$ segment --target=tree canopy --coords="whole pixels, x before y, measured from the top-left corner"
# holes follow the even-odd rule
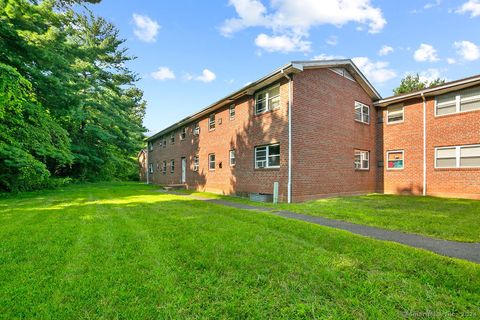
[[[136,176],[135,154],[143,145],[145,103],[142,91],[135,86],[139,78],[127,67],[128,61],[135,59],[127,51],[116,27],[101,17],[97,17],[84,6],[79,12],[72,9],[71,4],[100,1],[54,1],[0,0],[0,191],[29,190],[47,185],[56,179],[70,178],[84,180],[124,179]],[[59,5],[63,6],[61,10],[55,9]]]
[[[420,79],[420,75],[418,73],[414,75],[409,74],[404,77],[401,81],[399,86],[393,90],[395,95],[408,93],[420,90],[441,84],[445,83],[444,79],[437,78],[429,82],[428,80],[423,81]]]

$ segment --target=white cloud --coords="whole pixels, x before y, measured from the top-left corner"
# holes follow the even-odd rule
[[[272,31],[273,36],[266,36],[263,32],[255,42],[259,40],[281,42],[296,42],[296,50],[290,49],[288,51],[308,51],[304,49],[310,46],[309,42],[304,40],[309,37],[309,30],[313,27],[328,24],[339,27],[351,22],[367,26],[370,33],[378,33],[384,28],[386,21],[380,8],[372,5],[370,0],[305,0],[301,1],[295,0],[271,0],[268,9],[261,0],[229,0],[229,4],[235,8],[237,16],[233,18],[225,20],[220,29],[221,33],[225,36],[229,36],[238,31],[251,27],[262,27]],[[285,47],[292,48],[289,43]],[[271,50],[275,51],[286,51],[284,50]]]
[[[461,6],[461,7],[456,10],[457,13],[464,14],[470,14],[470,17],[475,17],[480,16],[480,0],[470,0],[466,2]]]
[[[332,46],[336,46],[337,45],[339,41],[337,36],[330,36],[326,41],[327,44]]]
[[[145,42],[156,42],[156,36],[160,28],[158,22],[153,20],[147,16],[134,13],[133,16],[133,21],[135,25],[134,32],[135,36],[141,40]]]
[[[454,43],[454,47],[457,49],[457,53],[464,59],[468,61],[472,61],[476,60],[480,58],[480,47],[473,43],[469,41],[460,41]]]
[[[298,37],[290,37],[286,35],[274,36],[269,36],[263,33],[259,34],[255,40],[255,44],[259,47],[269,52],[282,52],[286,53],[291,52],[306,52],[310,51],[311,42],[302,40]]]
[[[389,54],[394,52],[394,51],[393,47],[385,45],[379,50],[378,54],[381,56],[385,56]]]
[[[311,59],[314,60],[330,60],[345,59],[345,57],[336,55],[321,54],[316,56],[315,56]]]
[[[208,69],[204,69],[201,75],[193,75],[189,73],[185,73],[183,77],[184,80],[189,81],[194,80],[203,82],[208,83],[214,81],[216,78],[216,74]]]
[[[372,80],[372,82],[377,83],[382,83],[392,79],[397,76],[396,72],[388,68],[389,64],[388,62],[380,61],[375,62],[371,60],[367,57],[356,57],[352,59],[359,69],[364,73],[367,78]]]
[[[438,58],[436,49],[431,45],[427,44],[421,44],[419,48],[414,52],[414,59],[419,62],[426,62],[424,61],[434,62],[439,60]]]
[[[430,83],[431,82],[436,79],[441,77],[440,71],[437,69],[432,68],[421,72],[419,75],[419,77],[420,81],[424,82],[426,81]]]
[[[157,71],[151,73],[151,75],[154,79],[163,81],[164,80],[174,79],[176,78],[174,72],[170,69],[167,67],[159,67]]]
[[[435,1],[427,3],[424,5],[424,9],[430,9],[435,7],[440,6],[441,2],[441,0],[435,0]]]
[[[447,58],[447,63],[451,65],[456,63],[456,60],[453,58]]]

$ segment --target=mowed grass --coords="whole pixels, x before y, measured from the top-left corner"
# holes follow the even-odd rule
[[[301,318],[362,319],[429,318],[480,318],[480,265],[439,256],[425,251],[357,236],[345,232],[258,212],[244,211],[157,192],[155,187],[132,183],[105,183],[68,186],[64,189],[24,194],[0,200],[0,318],[87,319],[244,318],[294,319]]]
[[[243,198],[223,196],[209,193],[192,192],[196,195],[223,199],[258,206],[271,207],[280,210],[286,210],[309,215],[326,217],[350,222],[406,232],[420,234],[435,238],[465,242],[480,242],[480,200],[459,199],[398,195],[368,194],[370,195],[327,198],[300,203],[287,204],[283,203],[277,205],[260,203],[255,203]]]

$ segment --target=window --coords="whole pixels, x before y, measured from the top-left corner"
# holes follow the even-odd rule
[[[215,154],[210,154],[208,155],[209,163],[209,170],[215,170]]]
[[[364,151],[356,150],[355,153],[355,160],[354,165],[356,170],[368,170],[369,168],[369,151]]]
[[[193,171],[198,171],[199,169],[199,156],[194,156],[193,159]]]
[[[170,140],[171,144],[174,144],[175,140],[175,135],[172,131],[170,138]]]
[[[186,127],[184,127],[181,129],[180,138],[181,140],[185,140],[186,136]]]
[[[173,173],[174,173],[175,163],[173,159],[170,161],[170,172]]]
[[[155,172],[154,171],[153,163],[149,163],[149,172],[151,173]]]
[[[257,147],[255,149],[255,168],[278,168],[280,165],[280,144],[275,144],[273,145]]]
[[[387,154],[387,170],[396,170],[403,169],[404,167],[404,152],[403,150],[399,150],[397,151],[388,151]]]
[[[164,148],[165,148],[167,144],[166,139],[166,138],[164,135],[162,139],[163,139],[163,140],[162,144]]]
[[[214,130],[215,128],[215,114],[211,114],[209,117],[209,130]]]
[[[469,145],[467,146],[441,147],[435,149],[435,168],[480,168],[480,145]]]
[[[153,151],[153,143],[152,142],[148,142],[148,149],[149,151]]]
[[[275,85],[265,90],[258,92],[255,96],[255,114],[263,113],[274,109],[280,106],[280,85]]]
[[[397,105],[389,107],[388,106],[387,113],[387,123],[389,124],[398,123],[402,123],[404,120],[404,106],[402,105]]]
[[[236,162],[235,151],[234,149],[229,151],[229,162],[230,166],[235,166]]]
[[[474,87],[476,88],[471,88],[452,93],[445,94],[440,96],[436,97],[436,114],[437,116],[456,113],[472,111],[476,110],[480,110],[480,87]]]
[[[159,145],[161,148],[162,144],[162,140],[159,141]]]
[[[359,102],[355,102],[355,120],[364,123],[369,124],[370,118],[370,107]]]
[[[193,133],[193,135],[198,136],[200,132],[200,127],[198,122],[194,124]]]
[[[233,105],[230,105],[229,110],[229,114],[230,120],[234,120],[235,118],[235,104],[231,104]]]
[[[162,163],[162,173],[165,174],[166,174],[167,167],[167,163],[168,162],[164,161]]]

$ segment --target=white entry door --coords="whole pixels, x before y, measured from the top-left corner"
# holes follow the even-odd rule
[[[181,159],[181,184],[186,183],[186,159],[187,158],[183,157]]]

